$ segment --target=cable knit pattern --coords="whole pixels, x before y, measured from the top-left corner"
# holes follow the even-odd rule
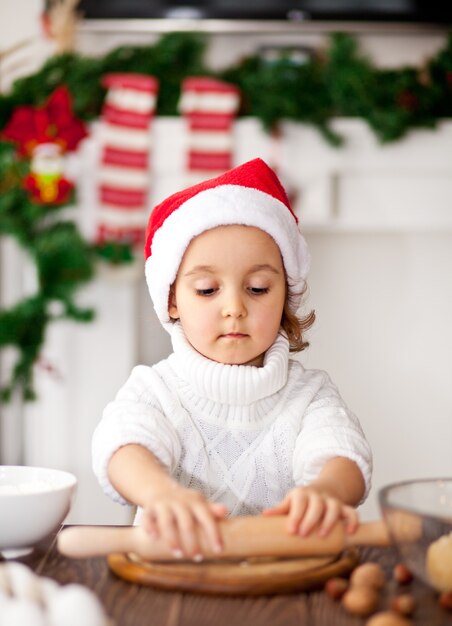
[[[263,367],[228,365],[214,362],[197,353],[186,340],[180,324],[176,324],[172,334],[174,354],[152,367],[137,366],[114,401],[107,406],[93,437],[93,468],[105,492],[118,502],[126,503],[108,481],[107,468],[110,458],[119,447],[129,443],[139,443],[149,449],[182,485],[200,490],[209,500],[227,504],[231,515],[254,514],[278,503],[292,486],[309,483],[317,476],[325,462],[339,455],[354,460],[361,469],[366,485],[366,497],[370,487],[372,464],[371,452],[357,419],[348,409],[326,373],[318,370],[305,370],[299,362],[290,358],[288,340],[281,334],[266,354]]]

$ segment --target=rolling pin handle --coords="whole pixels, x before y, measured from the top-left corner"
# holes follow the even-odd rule
[[[363,546],[384,547],[388,547],[392,545],[391,539],[386,524],[382,521],[361,523],[353,534],[345,536],[345,546]]]

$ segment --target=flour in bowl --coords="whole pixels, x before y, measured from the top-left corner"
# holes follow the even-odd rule
[[[45,491],[49,491],[54,488],[52,484],[48,482],[40,481],[35,481],[31,482],[24,482],[13,484],[8,484],[0,485],[0,495],[16,495],[38,493]]]

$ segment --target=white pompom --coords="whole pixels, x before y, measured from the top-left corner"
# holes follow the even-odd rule
[[[70,584],[60,588],[60,591],[50,597],[47,607],[48,621],[48,626],[81,626],[106,626],[107,620],[103,607],[100,602],[94,594],[87,588],[81,585],[75,584]]]

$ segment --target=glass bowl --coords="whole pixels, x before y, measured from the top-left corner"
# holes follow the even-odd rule
[[[414,574],[424,582],[439,591],[452,591],[452,478],[437,478],[406,481],[387,485],[379,491],[379,505],[392,542],[400,554],[401,559]]]
[[[59,527],[69,512],[74,497],[77,481],[76,477],[71,473],[51,468],[22,466],[0,466],[0,552],[4,558],[13,558],[24,555],[32,550],[35,545],[48,536]]]

